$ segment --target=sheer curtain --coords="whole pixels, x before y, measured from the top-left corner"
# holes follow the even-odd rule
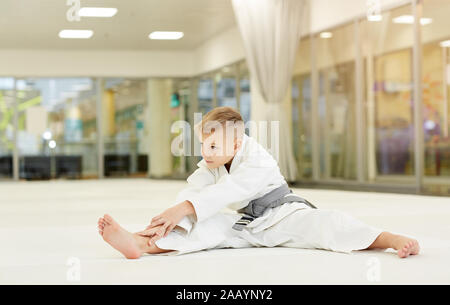
[[[275,138],[279,145],[278,155],[274,157],[278,160],[281,172],[288,181],[295,181],[297,174],[297,169],[293,153],[290,131],[289,120],[283,108],[283,101],[286,96],[290,84],[295,58],[300,36],[303,12],[306,6],[304,0],[233,0],[233,6],[238,26],[243,39],[247,62],[254,85],[251,90],[257,90],[260,98],[257,106],[261,107],[261,114],[258,119],[267,121],[270,128],[270,121],[279,121],[279,133]]]

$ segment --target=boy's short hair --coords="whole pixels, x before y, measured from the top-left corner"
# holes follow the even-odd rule
[[[203,134],[209,134],[216,131],[217,127],[221,127],[226,129],[232,126],[237,130],[237,134],[238,138],[242,136],[244,132],[244,122],[241,115],[238,111],[231,107],[224,106],[222,107],[217,107],[208,112],[202,119],[202,121],[195,125],[195,130],[200,137]],[[220,123],[220,126],[216,125]]]

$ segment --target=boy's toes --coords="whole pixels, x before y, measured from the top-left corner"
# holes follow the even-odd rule
[[[408,250],[408,246],[406,244],[405,246],[401,248],[398,252],[398,256],[401,258],[405,258],[407,255]]]
[[[398,253],[399,257],[404,258],[405,258],[411,254],[413,254],[414,250],[414,242],[408,242]]]
[[[104,218],[104,222],[106,222],[106,224],[112,224],[113,220],[113,219],[110,215],[106,214],[105,213],[103,220]]]
[[[105,218],[99,218],[98,222],[99,226],[100,224],[104,226],[106,223],[104,219]]]
[[[103,232],[105,228],[105,227],[107,224],[104,219],[105,218],[100,217],[98,221],[98,231],[101,236],[103,236]]]

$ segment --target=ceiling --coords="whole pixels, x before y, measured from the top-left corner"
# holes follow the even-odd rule
[[[66,14],[70,7],[66,5],[66,0],[0,0],[0,48],[17,49],[49,49],[84,50],[191,50],[215,35],[235,25],[235,20],[231,0],[85,0],[81,0],[81,6],[100,7],[113,7],[118,8],[118,12],[113,18],[90,18],[82,17],[79,22],[71,22],[66,19]],[[89,29],[94,31],[94,36],[89,39],[59,39],[58,34],[61,29]],[[171,41],[149,40],[148,35],[153,31],[184,31],[184,37],[179,40]]]

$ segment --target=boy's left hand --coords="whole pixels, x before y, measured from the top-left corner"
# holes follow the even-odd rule
[[[154,234],[149,241],[149,245],[153,244],[157,240],[163,237],[166,237],[181,220],[185,215],[183,208],[179,205],[177,205],[166,210],[162,214],[155,216],[151,221],[151,223],[144,231],[152,230],[150,231]],[[160,228],[155,229],[153,228],[159,227]]]

